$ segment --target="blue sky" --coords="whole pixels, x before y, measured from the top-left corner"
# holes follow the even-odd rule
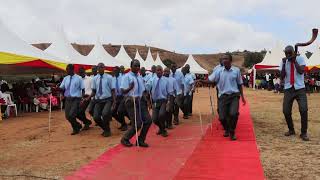
[[[131,1],[121,0],[116,1],[106,0],[57,0],[53,1],[45,0],[30,0],[26,1],[18,0],[1,0],[0,15],[2,22],[23,39],[30,43],[45,42],[54,42],[57,37],[56,28],[62,26],[70,42],[87,43],[94,43],[99,36],[103,43],[122,44],[136,44],[154,46],[182,53],[211,53],[240,50],[252,50],[271,49],[278,41],[284,45],[309,40],[312,27],[320,27],[320,13],[317,13],[320,6],[320,0],[310,0],[301,1],[293,0],[223,0],[164,0],[160,1],[140,0]],[[314,45],[306,49],[316,49]]]

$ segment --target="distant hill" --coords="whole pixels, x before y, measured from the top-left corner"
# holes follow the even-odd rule
[[[186,61],[188,57],[188,54],[181,54],[162,49],[154,47],[151,47],[151,52],[154,59],[156,58],[156,53],[159,52],[161,60],[169,59],[177,63],[178,66],[183,66]],[[195,60],[204,68],[210,72],[213,68],[215,66],[219,63],[219,58],[223,54],[193,54]],[[136,52],[137,48],[142,58],[146,59],[148,50],[149,47],[137,45],[124,45],[126,51],[131,58],[135,57]],[[92,49],[93,49],[94,45],[85,45],[72,43],[72,47],[76,50],[81,54],[85,56],[89,54]],[[244,57],[245,53],[243,52],[233,52],[233,63],[237,66],[244,70],[242,66],[244,61]],[[106,44],[108,45],[103,45],[105,50],[112,56],[116,56],[121,47],[120,45],[116,45]],[[50,46],[50,43],[43,43],[39,44],[31,44],[40,49],[44,50]]]

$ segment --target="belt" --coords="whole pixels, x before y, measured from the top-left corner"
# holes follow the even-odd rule
[[[81,97],[65,97],[66,100],[78,100],[79,99],[80,101]]]
[[[167,99],[157,99],[159,100],[155,100],[152,102],[157,103],[162,103],[167,101]]]

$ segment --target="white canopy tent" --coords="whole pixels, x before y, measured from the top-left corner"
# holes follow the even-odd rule
[[[306,63],[309,69],[313,68],[314,67],[320,68],[320,49],[318,48],[317,48],[310,58],[308,59]],[[316,46],[318,47],[320,46]]]
[[[66,60],[67,62],[75,64],[92,65],[88,61],[85,56],[82,55],[74,49],[69,41],[68,41],[64,32],[61,28],[60,30],[57,30],[56,33],[55,37],[53,38],[54,40],[50,46],[44,51],[51,54],[52,54],[58,57]]]
[[[285,55],[283,49],[284,49],[282,45],[279,43],[277,43],[275,47],[270,52],[267,52],[262,62],[258,63],[253,66],[253,89],[255,89],[256,73],[257,73],[256,71],[260,69],[276,70],[279,66],[281,62],[281,59],[286,56]]]
[[[140,67],[145,67],[145,61],[140,55],[138,49],[136,49],[136,54],[134,59],[139,60],[140,64]]]
[[[49,73],[57,71],[57,69],[51,68],[47,65],[57,68],[63,71],[67,62],[60,58],[56,57],[41,50],[29,44],[23,40],[14,33],[12,32],[0,21],[0,34],[1,38],[0,47],[0,61],[1,67],[0,72],[5,75],[10,75],[7,73],[20,74],[27,74],[34,73],[32,74],[43,73]],[[37,60],[40,60],[44,63],[38,62],[34,62]],[[24,66],[15,66],[20,64],[24,64]]]
[[[126,68],[129,68],[130,66],[130,64],[132,60],[131,58],[127,53],[123,45],[121,45],[121,47],[118,53],[115,57],[116,61],[122,65]]]
[[[151,49],[150,47],[148,50],[148,51],[146,59],[144,63],[144,65],[147,70],[151,70],[151,67],[156,64],[155,63],[155,62],[152,56]]]
[[[208,71],[200,66],[196,61],[193,56],[194,55],[189,54],[191,55],[189,55],[187,60],[183,66],[183,67],[187,64],[191,65],[190,66],[190,72],[196,74],[208,74]],[[182,68],[179,68],[179,70],[180,72]]]
[[[155,65],[159,65],[163,67],[161,68],[166,68],[166,67],[163,63],[160,57],[158,52],[157,51],[157,56],[155,61]]]
[[[104,49],[103,45],[101,44],[99,40],[97,40],[93,48],[89,54],[90,55],[86,56],[87,61],[91,63],[90,64],[96,65],[101,62],[105,64],[105,66],[110,67],[119,66],[123,65],[120,63]]]
[[[1,38],[0,45],[0,52],[12,53],[13,54],[26,56],[33,57],[44,60],[52,60],[65,63],[65,60],[62,59],[54,56],[39,49],[29,44],[20,38],[14,33],[12,32],[0,21],[0,34]]]

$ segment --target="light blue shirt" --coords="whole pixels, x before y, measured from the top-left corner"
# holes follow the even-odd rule
[[[176,79],[177,87],[177,91],[183,92],[182,91],[182,90],[184,86],[184,76],[182,72],[181,71],[177,71],[173,74],[171,70],[170,77],[172,77]]]
[[[113,79],[111,75],[107,74],[103,74],[101,78],[101,75],[99,74],[93,78],[92,87],[92,89],[96,91],[95,98],[96,99],[104,99],[108,98],[112,96],[112,90],[115,89]],[[100,80],[102,77],[102,87],[100,87]],[[102,88],[102,92],[100,95],[100,88]]]
[[[174,91],[173,89],[169,87],[169,85],[168,78],[163,76],[161,78],[155,77],[153,79],[151,87],[152,97],[153,100],[167,99],[169,95],[171,95]]]
[[[213,69],[212,73],[209,75],[208,80],[213,82],[215,78],[215,75],[219,73],[219,71],[221,71],[222,70],[224,66],[223,66],[219,64],[220,65],[215,66]]]
[[[60,88],[65,90],[64,96],[67,97],[82,97],[82,90],[85,88],[84,83],[82,79],[79,75],[74,74],[72,77],[69,75],[65,77],[64,78],[61,84],[60,83]],[[71,85],[70,82],[70,77],[71,79]]]
[[[185,75],[184,78],[184,96],[189,95],[193,94],[192,93],[191,91],[193,87],[194,81],[194,80],[191,74],[189,73]]]
[[[304,72],[303,74],[299,74],[296,70],[295,65],[294,68],[294,87],[296,90],[300,89],[305,88],[304,77]],[[287,59],[285,66],[286,75],[284,81],[284,89],[288,89],[292,87],[292,85],[290,83],[290,75],[291,61],[290,63]],[[297,56],[296,60],[297,62],[300,66],[305,65],[306,65],[304,58],[301,56]],[[279,65],[279,69],[281,72],[283,63],[281,61],[280,67]]]
[[[149,81],[152,76],[152,74],[147,74],[144,76],[141,75],[141,77],[142,77],[145,84]]]
[[[114,76],[113,79],[113,83],[114,83],[113,87],[115,87],[115,90],[116,96],[122,96],[122,92],[120,87],[121,87],[122,80],[124,76],[120,76],[120,74],[118,77]]]
[[[148,79],[145,83],[146,88],[149,92],[151,90],[152,82],[153,84],[153,79],[157,77],[156,73],[152,73],[148,74],[149,78]]]
[[[169,89],[173,89],[173,93],[171,95],[175,96],[178,95],[182,94],[182,92],[180,88],[179,89],[175,78],[169,76],[168,79]]]
[[[137,75],[132,72],[128,72],[130,73],[126,73],[123,77],[120,88],[123,89],[128,89],[131,83],[133,82],[134,84],[134,88],[126,94],[124,95],[128,96],[137,97],[142,97],[143,93],[145,90],[145,86],[142,78],[141,75]]]
[[[239,88],[238,85],[242,85],[243,83],[242,77],[241,76],[240,69],[236,67],[232,66],[229,70],[225,69],[225,67],[224,67],[215,75],[214,82],[216,82],[219,90],[219,97],[224,94],[230,94],[237,93],[239,92]]]

